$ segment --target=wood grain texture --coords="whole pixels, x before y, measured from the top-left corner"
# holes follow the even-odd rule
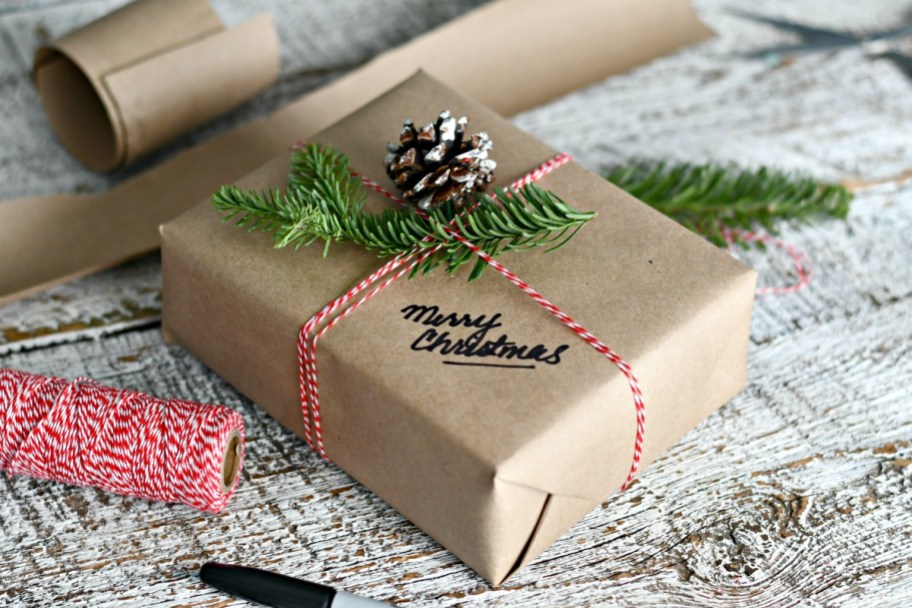
[[[0,309],[0,365],[71,377],[82,375],[167,396],[217,401],[240,410],[248,424],[249,454],[240,489],[226,512],[215,515],[18,477],[0,483],[0,606],[243,606],[202,586],[194,572],[205,559],[254,564],[309,578],[405,606],[909,606],[912,596],[912,184],[889,179],[912,167],[912,82],[889,62],[869,60],[860,50],[804,57],[782,66],[733,58],[731,53],[789,39],[786,34],[730,16],[723,0],[701,0],[697,5],[721,37],[518,117],[516,122],[595,168],[633,155],[773,164],[832,179],[887,180],[860,192],[848,221],[783,227],[784,238],[806,250],[816,263],[812,288],[792,296],[760,298],[754,312],[748,388],[654,463],[627,494],[613,496],[502,588],[492,589],[446,551],[342,472],[310,455],[305,446],[179,347],[164,344],[156,327],[161,270],[154,256]],[[113,3],[72,0],[8,3],[0,11],[0,107],[7,120],[0,122],[0,198],[76,187],[105,188],[57,150],[29,98],[20,63],[39,25],[57,34],[73,18],[106,11]],[[365,9],[366,3],[275,2],[269,9],[287,13],[283,33],[286,70],[271,105],[291,98],[326,76],[293,77],[297,70],[343,70],[402,35],[454,14],[449,4],[384,1],[382,9]],[[889,0],[868,1],[863,7],[812,0],[763,2],[762,12],[860,31],[899,24],[912,7]],[[789,265],[773,251],[740,253],[769,285],[789,280]],[[216,7],[229,19],[252,13],[259,3],[223,0]],[[332,27],[341,18],[351,25],[350,38]],[[434,18],[410,22],[427,5]],[[242,116],[268,111],[253,104]]]

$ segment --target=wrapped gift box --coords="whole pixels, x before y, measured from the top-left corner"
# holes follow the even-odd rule
[[[630,469],[635,433],[635,412],[628,383],[618,369],[496,272],[488,270],[480,280],[468,284],[466,268],[452,276],[442,271],[396,282],[333,329],[320,341],[318,363],[325,447],[330,458],[493,583],[498,584],[535,557],[621,485]],[[643,467],[743,388],[755,273],[725,253],[576,163],[567,164],[539,181],[578,209],[599,212],[562,250],[505,254],[500,260],[625,358],[637,373],[648,410]],[[304,435],[296,343],[300,329],[307,320],[382,264],[376,255],[352,244],[333,245],[324,259],[321,246],[276,250],[268,235],[237,230],[206,201],[163,227],[164,330],[293,432]],[[420,72],[311,139],[344,151],[357,171],[393,191],[382,164],[386,142],[396,140],[403,118],[429,122],[443,109],[471,117],[469,132],[486,130],[493,140],[498,184],[508,184],[551,157],[555,151],[482,106]],[[242,179],[237,185],[251,189],[281,188],[287,181],[291,151]],[[482,359],[447,349],[445,340],[470,339],[502,344]],[[367,203],[378,208],[392,203],[372,192]]]

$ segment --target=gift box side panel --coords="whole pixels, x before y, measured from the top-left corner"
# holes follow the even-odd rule
[[[740,392],[746,384],[748,339],[756,280],[756,271],[739,265],[741,272],[720,280],[720,290],[708,298],[702,310],[688,323],[683,324],[662,344],[657,346],[641,365],[644,384],[660,386],[658,379],[663,376],[673,378],[663,385],[663,393],[655,394],[647,425],[647,436],[642,462],[644,469],[712,413]]]
[[[718,361],[708,376],[703,397],[706,402],[720,404],[713,411],[725,404],[738,394],[747,384],[748,359],[752,313],[756,287],[757,273],[751,269],[743,278],[740,288],[732,293],[728,299],[718,306],[728,306],[730,311],[736,312],[730,327],[719,334],[717,339]]]
[[[541,513],[538,523],[529,538],[522,552],[508,573],[495,584],[501,584],[526,566],[533,562],[556,541],[588,514],[598,507],[601,503],[581,498],[549,494]]]

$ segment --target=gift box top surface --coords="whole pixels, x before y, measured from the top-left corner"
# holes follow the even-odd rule
[[[442,271],[396,282],[328,333],[319,343],[318,362],[326,451],[332,459],[492,581],[499,582],[537,554],[623,482],[631,465],[636,414],[627,381],[615,366],[491,268],[478,282],[466,283],[466,267],[452,276]],[[542,178],[539,183],[579,209],[599,213],[561,250],[505,254],[499,260],[633,365],[649,408],[643,467],[743,386],[747,339],[755,273],[728,255],[574,162]],[[303,435],[296,348],[299,327],[327,304],[380,266],[376,255],[353,245],[333,245],[325,259],[320,245],[295,250],[275,250],[266,234],[249,233],[221,220],[208,201],[163,227],[165,330],[293,431]],[[442,109],[471,117],[468,132],[487,131],[492,138],[498,186],[504,186],[555,155],[556,151],[424,73],[419,73],[310,140],[335,147],[348,156],[353,169],[395,192],[383,168],[386,142],[396,141],[403,118],[412,118],[417,125],[432,121]],[[288,176],[291,151],[238,182],[241,187],[261,190],[283,186]],[[474,339],[497,344],[489,356],[467,355],[452,345]],[[393,203],[372,192],[367,204],[376,209]]]

